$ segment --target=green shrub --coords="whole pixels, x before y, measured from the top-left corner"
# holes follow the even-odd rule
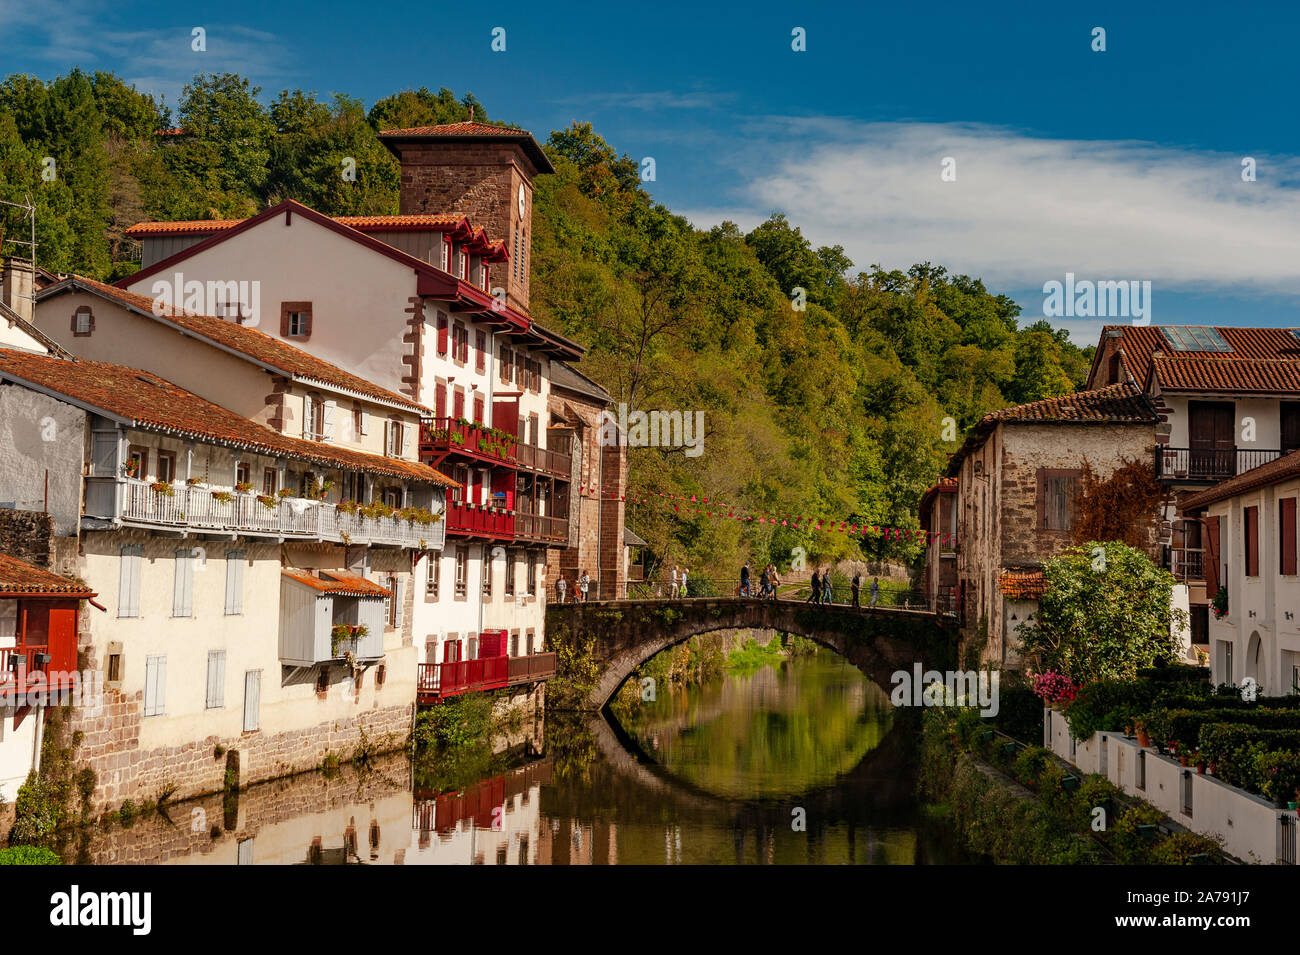
[[[59,855],[49,848],[27,845],[19,845],[0,850],[0,865],[62,865]]]
[[[1150,863],[1161,865],[1189,865],[1201,862],[1214,863],[1220,861],[1222,848],[1222,840],[1186,831],[1174,832],[1151,847],[1149,858]]]
[[[1159,810],[1147,803],[1142,802],[1124,811],[1111,828],[1110,846],[1120,864],[1141,864],[1147,862],[1155,842],[1159,837],[1158,829],[1143,829],[1144,825],[1158,827],[1165,822],[1165,817]]]
[[[1041,746],[1028,746],[1015,759],[1013,767],[1013,774],[1024,785],[1031,787],[1036,785],[1045,765],[1049,762],[1050,751]]]
[[[1237,723],[1220,722],[1203,724],[1198,737],[1199,753],[1208,762],[1215,763],[1215,775],[1226,783],[1255,792],[1262,792],[1262,781],[1258,775],[1259,768],[1256,758],[1260,753],[1271,751],[1300,751],[1300,730],[1282,729],[1262,729]]]
[[[1263,709],[1259,708],[1241,710],[1228,708],[1198,709],[1160,709],[1146,716],[1147,728],[1153,740],[1177,744],[1180,749],[1191,749],[1199,745],[1200,731],[1203,726],[1216,723],[1231,723],[1263,729],[1277,729],[1300,730],[1300,712],[1292,710]]]
[[[1300,786],[1300,754],[1293,749],[1289,751],[1269,751],[1257,753],[1255,757],[1255,777],[1259,783],[1262,794],[1271,799],[1284,802],[1296,800],[1297,790]]]

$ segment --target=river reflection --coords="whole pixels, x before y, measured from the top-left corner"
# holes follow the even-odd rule
[[[88,829],[62,852],[66,861],[83,863],[250,864],[760,864],[815,863],[918,864],[968,861],[951,848],[948,834],[915,807],[906,726],[893,727],[893,714],[883,693],[848,664],[824,651],[749,673],[731,673],[706,685],[660,692],[658,699],[621,714],[623,723],[564,714],[526,725],[512,747],[471,766],[472,778],[451,781],[445,767],[413,767],[404,755],[385,756],[363,768],[348,766],[330,778],[319,772],[250,787],[234,802],[216,797],[174,805],[136,821],[130,828]]]

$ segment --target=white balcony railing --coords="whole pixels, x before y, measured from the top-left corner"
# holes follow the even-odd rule
[[[250,493],[238,493],[197,486],[172,485],[170,494],[156,490],[149,482],[127,479],[122,482],[121,520],[130,523],[270,534],[279,536],[330,540],[418,547],[423,542],[426,547],[441,546],[444,530],[441,523],[423,524],[396,517],[370,517],[339,511],[335,504],[290,497],[269,499]]]

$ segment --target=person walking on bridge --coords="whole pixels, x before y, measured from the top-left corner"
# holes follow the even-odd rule
[[[878,577],[874,577],[870,587],[870,604],[872,608],[878,605],[880,589]]]
[[[587,602],[589,593],[590,579],[588,572],[584,570],[578,580],[578,586],[581,602]]]
[[[672,599],[677,599],[679,596],[679,570],[677,565],[673,565],[671,576],[671,585],[670,594]]]
[[[562,572],[558,577],[556,585],[558,601],[561,605],[565,603],[565,599],[567,587],[567,582]]]
[[[685,599],[688,595],[688,568],[683,567],[681,571],[681,577],[680,582],[681,586],[680,591],[680,596]]]
[[[830,569],[828,568],[823,573],[823,578],[822,576],[824,595],[824,603],[828,605],[833,604],[833,588]]]
[[[770,575],[769,570],[766,566],[762,572],[760,579],[759,598],[764,600],[768,597],[770,585]]]
[[[740,573],[740,588],[739,595],[742,597],[750,597],[750,568],[747,560],[742,567]]]
[[[777,598],[777,591],[780,581],[776,566],[770,563],[768,568],[769,574],[769,595],[770,599],[775,601]]]
[[[852,608],[861,609],[860,600],[860,596],[861,577],[860,572],[856,571],[851,583],[851,594]]]
[[[822,595],[820,576],[816,568],[811,574],[811,580],[810,584],[811,588],[808,602],[820,604]]]

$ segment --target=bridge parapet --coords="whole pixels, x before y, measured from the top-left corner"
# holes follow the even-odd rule
[[[675,600],[618,600],[548,606],[547,613],[547,643],[560,657],[560,677],[547,688],[550,705],[561,708],[600,709],[634,670],[662,650],[702,633],[733,629],[776,630],[803,636],[840,653],[887,692],[892,688],[891,675],[898,670],[910,671],[917,662],[927,669],[949,670],[956,665],[957,631],[955,618],[927,611],[896,608],[862,608],[728,597]]]

